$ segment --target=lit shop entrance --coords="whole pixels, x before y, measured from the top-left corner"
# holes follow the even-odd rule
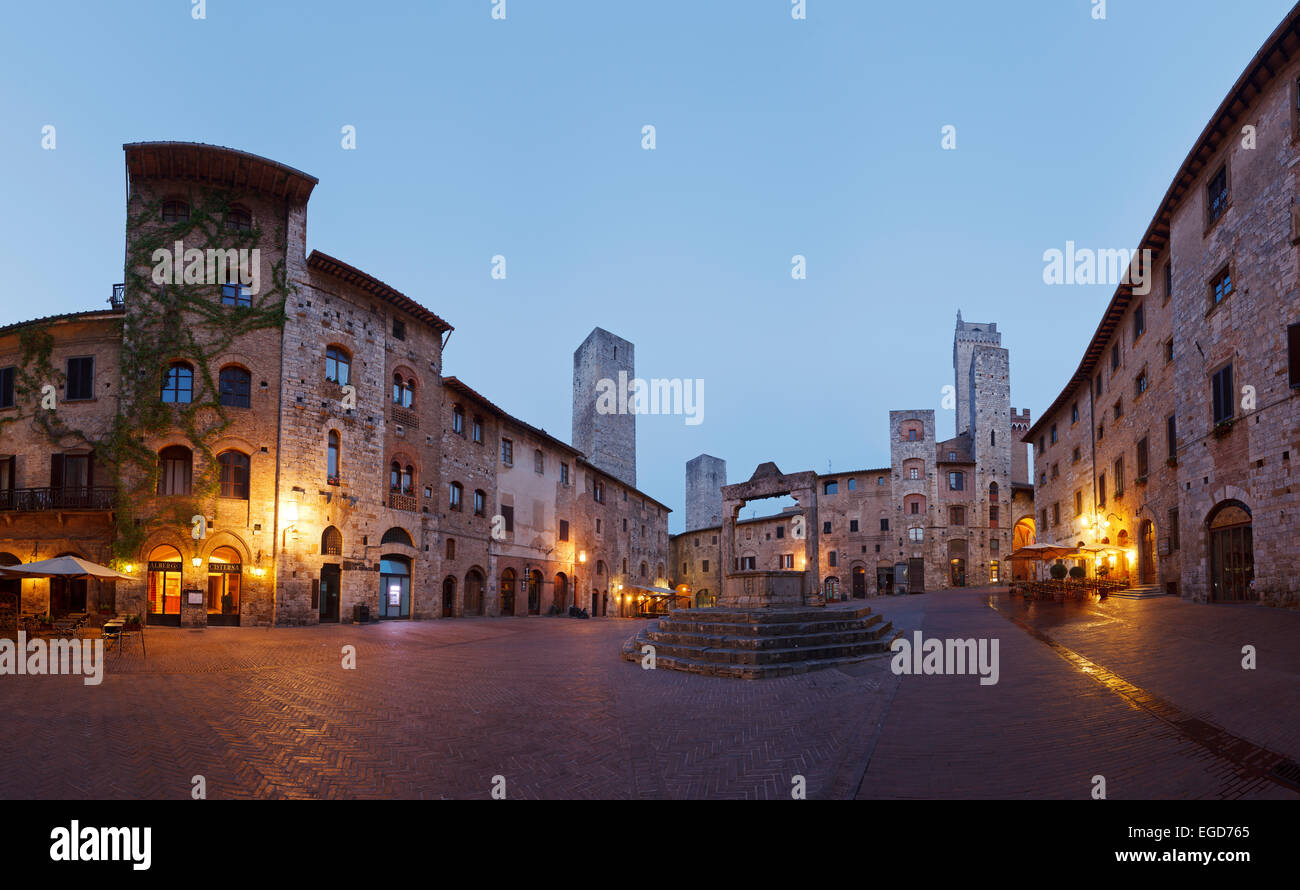
[[[220,547],[213,551],[208,561],[207,594],[207,622],[209,626],[239,626],[239,616],[242,573],[242,567],[238,552],[231,547]]]
[[[164,545],[154,548],[149,554],[147,570],[148,623],[154,625],[180,626],[180,610],[182,575],[182,558],[180,552],[174,547]]]
[[[411,564],[409,559],[399,556],[386,556],[381,559],[379,618],[410,618],[410,586]]]

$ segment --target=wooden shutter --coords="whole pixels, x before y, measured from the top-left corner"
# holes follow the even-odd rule
[[[50,487],[56,489],[63,487],[63,459],[65,457],[61,454],[51,454]]]

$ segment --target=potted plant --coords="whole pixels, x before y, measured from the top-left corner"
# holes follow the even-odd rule
[[[1230,433],[1234,425],[1234,419],[1228,419],[1216,423],[1212,431],[1213,436],[1217,439],[1222,438]]]
[[[1073,566],[1068,571],[1069,577],[1075,581],[1082,580],[1085,578],[1086,572],[1082,566]]]
[[[1170,455],[1166,460],[1166,467],[1174,468],[1178,466],[1178,461],[1177,457]]]

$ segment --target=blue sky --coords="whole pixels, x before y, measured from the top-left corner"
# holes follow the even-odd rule
[[[492,0],[278,3],[208,0],[205,21],[192,20],[190,0],[21,4],[6,11],[7,50],[0,58],[1,261],[8,275],[0,321],[101,306],[123,271],[124,141],[175,140],[224,144],[287,163],[321,179],[309,207],[308,244],[356,265],[422,302],[455,325],[444,367],[525,420],[569,438],[572,351],[597,324],[635,342],[639,376],[705,380],[704,423],[688,427],[680,416],[638,418],[640,487],[676,509],[670,529],[681,530],[684,462],[704,451],[727,459],[731,482],[771,459],[787,471],[867,468],[888,464],[887,418],[890,408],[936,408],[940,436],[952,435],[953,412],[940,409],[941,388],[950,382],[954,316],[997,322],[1012,356],[1012,404],[1040,413],[1066,383],[1114,288],[1044,286],[1042,252],[1071,240],[1092,247],[1133,248],[1186,153],[1231,84],[1292,4],[1283,0],[1241,3],[1109,0],[1105,22],[1091,18],[1092,0],[885,3],[878,0],[807,0],[807,20],[792,20],[789,0],[716,0],[687,3],[508,0],[506,21],[491,19]],[[791,279],[792,255],[807,256],[808,279]],[[344,124],[357,127],[357,151],[339,147]],[[942,126],[957,127],[957,150],[940,149]],[[507,257],[507,280],[489,277],[494,254]],[[41,150],[41,127],[57,127],[57,149]],[[657,149],[641,149],[643,125],[657,128]]]

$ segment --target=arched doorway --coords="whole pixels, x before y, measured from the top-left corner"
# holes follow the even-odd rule
[[[16,578],[11,580],[0,580],[0,631],[11,630],[16,632],[18,616],[21,612],[21,580]],[[0,566],[9,566],[20,565],[21,561],[16,555],[6,552],[0,552]]]
[[[536,615],[540,614],[540,607],[543,577],[540,571],[536,570],[532,570],[527,576],[527,588],[528,614],[532,615]]]
[[[852,571],[852,597],[860,599],[866,597],[867,593],[866,572],[865,567],[861,566],[855,566]]]
[[[1253,519],[1250,509],[1241,501],[1229,500],[1218,504],[1207,517],[1210,561],[1210,598],[1212,602],[1243,602],[1257,599],[1253,589]]]
[[[464,605],[464,616],[483,616],[484,610],[485,575],[479,568],[472,568],[467,573],[465,580]]]
[[[176,548],[168,545],[160,545],[149,552],[147,570],[148,624],[179,626],[182,577],[182,555]]]
[[[1144,585],[1157,584],[1155,537],[1155,530],[1153,522],[1149,520],[1143,520],[1139,529],[1138,564],[1139,584]]]
[[[442,587],[442,618],[451,618],[455,616],[455,602],[456,580],[455,576],[448,576],[444,581]]]
[[[1034,520],[1030,517],[1024,517],[1016,522],[1013,528],[1013,536],[1011,552],[1014,553],[1023,547],[1036,543],[1036,530]],[[1011,559],[1012,581],[1024,581],[1031,580],[1034,576],[1034,561],[1022,558]]]
[[[827,576],[824,581],[824,596],[827,603],[839,600],[839,579],[835,576]]]
[[[513,616],[515,612],[515,597],[516,575],[513,569],[507,568],[502,573],[500,581],[500,616]]]
[[[965,539],[953,539],[948,542],[948,551],[950,571],[950,586],[955,587],[966,587],[966,567],[967,543]]]
[[[389,555],[381,557],[379,617],[385,619],[410,618],[410,587],[411,563],[408,558],[396,555]]]
[[[569,604],[568,599],[568,581],[567,576],[563,573],[557,573],[554,580],[554,602],[556,610],[560,612],[567,610]]]
[[[239,617],[242,567],[239,553],[233,547],[223,546],[214,550],[208,559],[207,596],[207,623],[214,626],[239,626]]]

